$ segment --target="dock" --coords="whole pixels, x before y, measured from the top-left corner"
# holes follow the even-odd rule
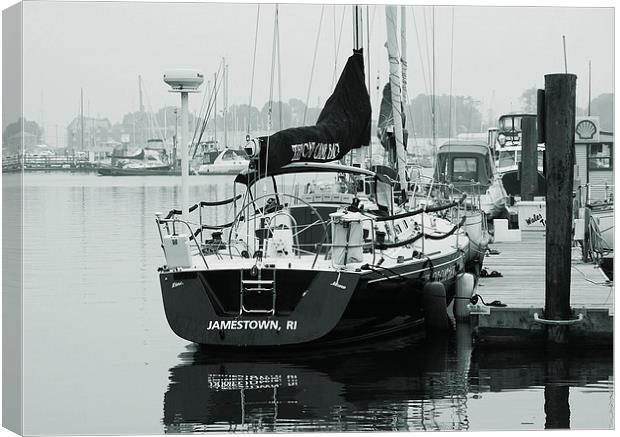
[[[513,242],[491,243],[490,248],[500,253],[486,255],[483,266],[489,273],[496,272],[501,273],[501,277],[481,277],[476,292],[488,304],[494,301],[500,301],[505,307],[488,307],[490,314],[473,315],[474,339],[478,344],[527,344],[544,340],[545,325],[534,320],[534,313],[540,318],[544,318],[545,297],[545,231],[522,232],[521,241]],[[577,245],[572,247],[571,268],[571,282],[570,303],[574,319],[579,319],[580,313],[583,320],[570,326],[569,332],[572,343],[607,344],[613,343],[613,323],[614,293],[613,282],[608,282],[596,264],[581,262],[581,247]]]
[[[89,161],[88,156],[60,155],[51,156],[29,155],[12,155],[10,156],[3,156],[2,165],[2,172],[9,172],[31,171],[48,172],[57,171],[78,172],[95,172],[100,163]]]

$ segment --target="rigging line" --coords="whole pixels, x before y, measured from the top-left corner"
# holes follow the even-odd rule
[[[302,125],[305,125],[306,121],[308,107],[311,89],[314,72],[315,68],[315,64],[318,51],[318,47],[320,36],[321,29],[324,13],[324,5],[322,5],[316,39],[312,64],[306,98]]]
[[[256,58],[256,54],[258,38],[258,34],[260,14],[260,4],[257,4],[257,13],[255,31],[253,57],[252,64],[251,83],[249,100],[248,111],[247,131],[247,135],[249,138],[251,123],[251,111],[253,99],[253,89],[255,73]]]
[[[211,114],[214,107],[214,103],[213,105],[214,100],[213,96],[216,91],[214,89],[211,94],[212,94],[211,99],[206,110],[204,118],[202,124],[201,128],[200,133],[196,142],[196,146],[194,152],[194,157],[197,150],[198,146],[198,145],[201,141],[207,126],[209,118]]]
[[[197,144],[199,144],[206,129],[208,122],[209,116],[213,109],[216,96],[222,81],[221,80],[218,86],[217,79],[219,76],[221,65],[220,66],[215,74],[215,78],[213,88],[210,95],[207,107],[205,111],[204,117],[202,117],[202,121],[200,134],[196,143],[196,147],[194,150],[193,156],[194,158],[197,150]],[[217,116],[217,114],[214,115]]]
[[[334,65],[338,64],[337,63],[337,37],[336,32],[337,34],[336,17],[336,7],[337,7],[334,3],[332,11],[333,25],[333,37],[334,59]],[[334,75],[336,70],[334,68]]]
[[[430,85],[431,81],[431,75],[430,68],[431,60],[430,62],[429,42],[428,29],[426,13],[426,8],[422,7],[424,31],[425,42],[424,46],[426,53],[427,67],[423,73],[425,89],[429,98],[425,100],[427,100],[428,105],[430,126],[432,131],[432,114],[433,110],[431,93],[432,93]],[[419,53],[420,55],[421,63],[424,65],[422,54],[422,49]],[[417,31],[417,25],[416,27],[416,33]],[[415,14],[414,17],[415,20]]]
[[[370,6],[366,5],[366,35],[367,39],[366,43],[367,57],[367,83],[368,81],[367,90],[370,98],[371,82],[371,72],[370,49],[370,14],[369,7]],[[369,141],[367,152],[368,160],[368,164],[371,169],[372,167],[372,141]]]
[[[282,130],[283,128],[282,118],[283,116],[282,105],[281,80],[281,51],[280,46],[279,23],[279,18],[276,21],[276,27],[275,29],[276,33],[277,55],[278,79],[278,92],[279,124],[279,129]],[[275,12],[278,14],[278,11]]]
[[[274,30],[272,48],[272,60],[270,80],[269,95],[268,109],[267,138],[266,147],[265,170],[265,176],[267,176],[270,139],[272,124],[273,98],[273,90],[275,69],[276,47],[277,37],[278,15],[278,4],[275,5],[274,22]]]
[[[149,97],[147,93],[147,88],[143,86],[142,89],[143,94],[146,101],[146,104],[148,111],[149,124],[153,124],[155,129],[150,129],[155,131],[159,136],[157,137],[163,141],[165,140],[161,134],[161,129],[159,125],[156,117],[153,112],[153,108],[150,102]],[[144,85],[144,80],[143,83]]]
[[[221,79],[218,86],[217,78],[220,77],[219,74],[220,70],[218,68],[218,72],[215,75],[214,85],[211,93],[205,115],[202,121],[201,130],[193,152],[192,159],[194,158],[198,148],[198,144],[200,143],[204,133],[208,124],[209,117],[215,105],[215,100],[220,87],[222,83]],[[217,117],[217,114],[214,114],[214,117]]]
[[[336,57],[334,65],[333,77],[332,82],[332,89],[334,88],[336,79],[338,65],[337,61],[342,37],[342,33],[344,24],[344,20],[346,9],[346,5],[344,5],[341,17],[340,29],[339,34],[336,51]]]
[[[203,98],[202,101],[198,115],[199,119],[202,120],[205,114],[206,109],[205,106],[207,99],[208,91],[203,94]],[[202,123],[196,123],[196,124],[192,138],[192,144],[194,144],[194,140],[196,139],[196,135],[198,134],[199,126],[202,126]]]
[[[432,99],[432,103],[433,109],[432,113],[433,129],[433,156],[436,156],[437,149],[436,140],[436,110],[435,99],[436,101],[435,92],[435,6],[432,6],[432,29],[431,27],[432,35]]]
[[[452,123],[452,117],[453,85],[453,64],[454,32],[454,7],[452,7],[451,22],[451,41],[450,64],[450,86],[449,109],[448,132],[448,142],[450,143]],[[456,125],[456,119],[455,122]]]
[[[428,87],[426,75],[426,71],[423,59],[421,46],[420,45],[420,41],[417,24],[415,16],[415,10],[412,5],[411,10],[415,32],[416,32],[416,40],[421,67],[424,86],[425,91],[428,93]],[[413,120],[411,110],[411,106],[408,106],[409,115],[413,125]],[[414,128],[412,133],[417,146],[417,137]],[[429,105],[429,113],[430,111],[430,101],[426,101]]]
[[[432,84],[431,69],[431,63],[430,44],[430,40],[428,27],[429,27],[426,9],[424,6],[422,10],[423,14],[424,33],[425,41],[424,39],[425,44],[426,58],[428,63],[427,70],[429,89],[428,87],[429,93],[432,92],[431,82]]]
[[[371,71],[370,48],[370,16],[369,7],[370,6],[366,5],[366,48],[367,70],[367,83],[368,81],[367,89],[370,94],[371,87]]]

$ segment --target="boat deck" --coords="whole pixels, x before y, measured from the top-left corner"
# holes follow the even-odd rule
[[[477,292],[488,303],[497,299],[511,307],[545,307],[545,232],[522,232],[522,241],[517,242],[494,243],[489,246],[501,253],[497,255],[486,255],[484,265],[488,272],[496,271],[502,274],[502,277],[481,277]],[[613,293],[613,283],[607,281],[598,267],[591,263],[582,263],[581,258],[581,247],[574,246],[572,252],[572,268],[570,302],[572,308],[605,309],[613,311],[614,298]]]

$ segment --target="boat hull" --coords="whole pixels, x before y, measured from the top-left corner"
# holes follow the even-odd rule
[[[502,182],[506,191],[508,195],[517,196],[521,196],[521,182],[519,178],[518,169],[506,171],[501,173]],[[538,180],[537,184],[538,190],[532,195],[537,196],[546,196],[546,179],[542,172],[538,171]]]
[[[197,270],[181,272],[161,272],[160,279],[166,316],[171,329],[180,337],[199,344],[223,346],[251,347],[282,346],[313,343],[325,344],[360,340],[410,329],[424,322],[424,285],[431,281],[443,282],[446,292],[446,306],[450,303],[454,295],[455,276],[464,270],[462,253],[455,253],[430,261],[426,258],[418,260],[415,264],[383,270],[355,272],[283,269],[275,270],[276,294],[275,314],[259,314],[240,313],[241,278],[250,275],[251,271],[237,270]]]
[[[242,166],[234,165],[236,166],[216,165],[202,165],[197,172],[200,175],[236,175],[243,171],[243,170],[247,169],[247,164]]]
[[[101,167],[97,169],[98,174],[104,176],[135,176],[158,175],[180,175],[180,171],[176,171],[168,167],[154,168],[150,169],[130,168],[121,168],[105,167]]]

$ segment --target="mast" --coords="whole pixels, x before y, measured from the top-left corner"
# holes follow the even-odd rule
[[[224,108],[223,112],[224,114],[224,145],[227,149],[228,145],[228,128],[229,130],[228,121],[228,66],[224,57],[223,64],[223,79],[224,93],[223,97],[224,103],[223,102]]]
[[[214,73],[214,86],[213,90],[214,94],[214,144],[217,149],[217,73]]]
[[[591,61],[589,61],[589,72],[588,91],[588,116],[592,115],[591,114]]]
[[[141,75],[138,75],[139,107],[139,126],[138,126],[140,138],[140,144],[144,146],[146,145],[145,131],[144,118],[145,120],[144,111],[143,99],[142,84],[142,80]]]
[[[80,132],[81,136],[80,143],[80,150],[83,151],[84,149],[84,115],[83,94],[83,88],[81,88],[80,99]]]
[[[143,99],[142,88],[142,82],[141,75],[138,75],[139,95],[139,112],[142,114],[144,111]]]
[[[386,14],[387,44],[390,72],[390,82],[392,105],[392,110],[394,125],[394,135],[396,144],[397,160],[397,169],[402,191],[406,189],[406,183],[405,168],[406,162],[401,111],[401,93],[399,69],[399,63],[397,33],[397,10],[395,5],[385,5]]]
[[[431,103],[432,109],[431,113],[432,119],[432,127],[433,149],[433,155],[435,158],[437,153],[436,136],[436,119],[435,96],[435,8],[436,7],[432,6],[432,78],[431,76],[432,88]]]
[[[367,51],[366,55],[367,63],[367,79],[368,83],[367,85],[369,94],[371,89],[371,76],[370,53],[370,22],[369,5],[366,5],[366,39]],[[371,169],[372,167],[372,140],[368,146],[368,164]]]
[[[352,12],[353,12],[353,47],[355,50],[359,50],[363,48],[363,42],[362,31],[363,27],[362,18],[362,13],[359,5],[354,5]],[[351,165],[355,164],[354,163],[354,154],[357,159],[357,164],[360,164],[361,168],[361,153],[353,152],[353,150],[350,154]]]

